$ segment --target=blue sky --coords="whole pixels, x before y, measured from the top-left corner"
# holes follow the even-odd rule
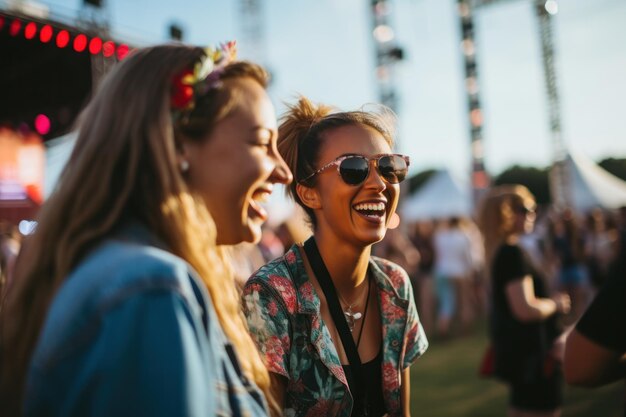
[[[348,110],[378,100],[374,71],[374,48],[368,0],[264,0],[262,17],[265,33],[263,62],[275,76],[270,93],[279,113],[298,94]],[[405,49],[405,58],[398,67],[396,83],[400,97],[398,150],[411,156],[414,173],[430,168],[449,167],[460,177],[467,175],[470,160],[459,34],[455,0],[392,0],[391,22],[398,42]],[[475,16],[479,77],[484,115],[485,164],[490,173],[495,174],[514,164],[542,167],[550,163],[552,156],[538,29],[530,0],[506,0],[478,11]],[[567,145],[597,161],[607,157],[626,157],[626,2],[622,0],[560,0],[555,22],[556,57],[564,139]],[[239,38],[240,57],[257,58],[245,42],[239,11],[240,0],[107,0],[108,12],[113,32],[117,37],[143,45],[167,41],[169,23],[175,21],[185,29],[185,41],[201,45]],[[56,13],[75,17],[82,0],[39,1]]]

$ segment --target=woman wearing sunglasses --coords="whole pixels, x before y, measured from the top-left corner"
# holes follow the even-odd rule
[[[287,192],[308,214],[314,235],[302,244],[296,244],[283,256],[264,266],[249,279],[244,290],[244,309],[251,332],[272,375],[273,390],[286,415],[362,416],[409,415],[409,365],[427,349],[427,341],[419,321],[408,276],[405,271],[393,263],[371,256],[372,245],[383,239],[390,223],[397,223],[395,212],[398,202],[401,181],[407,176],[409,157],[392,153],[393,137],[384,114],[363,111],[333,112],[326,106],[315,106],[304,97],[285,114],[279,129],[279,151],[296,177]]]
[[[558,417],[561,411],[563,378],[560,364],[564,338],[559,336],[558,316],[568,312],[570,307],[569,297],[564,294],[556,294],[550,297],[545,279],[540,271],[536,269],[528,254],[522,249],[520,238],[523,234],[531,232],[535,221],[535,199],[528,189],[521,185],[502,185],[489,190],[482,203],[479,218],[491,280],[492,295],[490,318],[490,335],[495,355],[495,375],[509,385],[510,393],[508,417]]]
[[[289,183],[292,175],[276,149],[277,125],[273,107],[265,91],[267,73],[255,64],[236,61],[233,42],[215,50],[170,44],[135,51],[109,75],[81,117],[80,130],[73,153],[53,194],[42,209],[36,233],[26,241],[1,317],[0,361],[2,415],[55,416],[266,416],[268,406],[261,393],[269,394],[269,375],[249,334],[240,311],[240,298],[228,266],[222,256],[222,245],[259,241],[267,214],[261,205],[276,183]]]

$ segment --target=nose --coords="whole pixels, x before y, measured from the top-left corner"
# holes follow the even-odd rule
[[[370,167],[368,175],[365,181],[365,186],[380,191],[384,190],[387,186],[387,184],[380,174],[375,160],[370,160]]]
[[[292,182],[293,177],[292,173],[286,163],[283,159],[278,152],[274,151],[275,166],[271,176],[271,181],[274,183],[288,184]]]

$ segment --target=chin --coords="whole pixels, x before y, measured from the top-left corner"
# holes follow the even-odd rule
[[[361,241],[366,245],[372,245],[379,242],[383,240],[385,236],[385,231],[382,231],[382,232],[374,234],[367,236],[362,236]]]
[[[261,240],[262,234],[262,227],[261,229],[262,224],[257,225],[253,222],[249,222],[248,226],[245,227],[245,231],[243,234],[244,237],[242,241],[254,244],[256,244]]]

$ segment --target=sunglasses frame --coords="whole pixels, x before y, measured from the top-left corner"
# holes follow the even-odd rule
[[[384,157],[400,157],[405,161],[407,168],[407,174],[410,163],[410,156],[399,154],[388,154],[377,154],[370,157],[367,157],[363,155],[356,154],[344,155],[339,157],[323,166],[304,179],[297,182],[303,184],[307,182],[318,174],[335,165],[337,166],[337,172],[344,182],[349,185],[356,186],[361,184],[366,181],[370,173],[370,163],[375,160],[375,168],[381,178],[386,182],[390,184],[398,184],[404,180],[394,183],[388,181],[380,171],[379,164],[380,159]],[[340,166],[343,161],[350,158],[358,158],[366,160],[367,162],[368,171],[366,177],[360,182],[355,184],[351,184],[345,181],[345,179],[341,175]]]

